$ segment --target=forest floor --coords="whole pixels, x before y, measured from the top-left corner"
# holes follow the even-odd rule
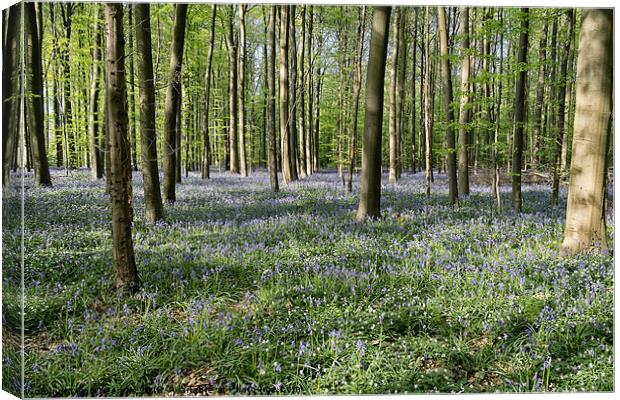
[[[550,207],[550,187],[533,184],[524,186],[522,215],[511,212],[509,187],[503,187],[504,211],[496,212],[488,187],[472,187],[472,195],[456,208],[447,205],[445,175],[437,175],[430,198],[424,195],[424,174],[405,174],[396,185],[382,184],[383,217],[379,221],[354,222],[358,196],[344,190],[335,172],[318,173],[272,194],[265,170],[244,179],[217,172],[206,182],[193,173],[177,187],[177,204],[166,206],[166,222],[151,226],[145,224],[141,173],[134,173],[134,244],[142,288],[137,294],[124,298],[114,294],[109,198],[105,193],[105,181],[91,182],[86,171],[74,172],[70,178],[55,169],[53,188],[25,188],[25,242],[26,340],[25,391],[27,397],[216,394],[273,394],[580,391],[613,391],[613,254],[589,254],[563,259],[557,256],[565,217],[565,190],[558,208]],[[3,194],[4,330],[10,325],[19,292],[20,195],[8,190]],[[17,353],[5,350],[3,367],[8,375],[17,363]],[[613,249],[613,224],[610,220],[608,231]]]

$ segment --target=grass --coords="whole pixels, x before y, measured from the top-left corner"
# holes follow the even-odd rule
[[[139,293],[122,299],[113,291],[109,200],[103,182],[90,182],[84,170],[67,177],[54,170],[52,189],[27,187],[25,199],[25,272],[26,314],[25,391],[27,396],[119,396],[183,394],[269,394],[600,391],[613,391],[613,255],[593,253],[565,259],[557,257],[565,213],[565,192],[558,208],[551,208],[549,188],[538,185],[524,186],[524,212],[519,216],[509,210],[509,192],[504,192],[505,211],[495,212],[488,188],[472,187],[472,195],[457,208],[447,206],[445,176],[438,175],[429,198],[423,194],[423,175],[405,175],[397,185],[383,185],[381,220],[357,223],[354,218],[358,195],[346,193],[334,172],[320,173],[284,188],[279,194],[270,193],[267,173],[260,170],[247,179],[216,172],[208,182],[193,174],[177,188],[177,203],[166,207],[166,223],[145,225],[141,174],[134,174],[134,243],[142,287]],[[4,193],[3,216],[5,333],[19,308],[19,231],[18,194]],[[5,342],[4,373],[14,378],[19,355]],[[17,380],[3,379],[8,389]]]

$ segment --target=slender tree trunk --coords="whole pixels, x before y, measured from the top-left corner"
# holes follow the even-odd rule
[[[278,192],[279,188],[277,172],[277,157],[276,128],[275,124],[276,120],[276,107],[275,100],[276,96],[275,89],[275,64],[276,60],[275,41],[276,6],[272,5],[270,9],[267,40],[269,47],[269,54],[267,58],[267,66],[268,104],[267,102],[268,110],[267,114],[268,120],[268,132],[269,142],[268,161],[269,167],[271,188],[273,192]]]
[[[292,162],[290,149],[289,110],[289,91],[288,68],[288,57],[289,35],[288,27],[289,11],[288,6],[280,6],[280,26],[279,57],[280,61],[279,78],[279,103],[280,129],[282,168],[283,178],[286,185],[293,180]]]
[[[362,81],[362,59],[364,47],[365,22],[366,16],[366,6],[362,6],[359,12],[359,21],[357,33],[357,44],[355,66],[355,73],[353,104],[353,111],[351,121],[350,159],[349,166],[348,186],[347,187],[349,192],[352,192],[352,188],[353,172],[355,167],[356,161],[357,135],[358,116],[359,104]]]
[[[514,140],[512,158],[512,185],[513,207],[516,212],[521,212],[522,208],[521,183],[521,179],[523,144],[523,133],[525,122],[525,82],[527,74],[527,70],[523,69],[519,72],[515,90],[515,114],[514,119],[515,123]],[[518,65],[524,65],[527,61],[528,35],[529,27],[529,8],[522,8],[521,32],[519,38],[519,45],[517,61]]]
[[[448,189],[449,204],[454,204],[458,202],[457,174],[456,171],[457,167],[456,162],[455,137],[453,127],[455,119],[452,105],[453,95],[451,65],[450,67],[445,11],[444,6],[438,7],[438,17],[440,44],[441,49],[442,77],[444,92],[444,99],[446,118],[446,124],[445,141],[447,145]]]
[[[130,145],[128,135],[128,117],[126,79],[124,63],[117,60],[124,60],[123,6],[119,3],[107,3],[106,8],[106,18],[108,30],[107,41],[107,68],[106,99],[108,116],[109,120],[107,125],[110,147],[111,172],[112,176],[111,182],[112,224],[113,256],[115,264],[115,285],[118,291],[136,291],[139,283],[133,247],[132,230],[133,212],[131,202],[132,195],[131,174]]]
[[[461,69],[461,94],[459,124],[458,146],[457,150],[458,154],[458,193],[462,196],[469,196],[468,142],[469,130],[468,126],[469,122],[469,80],[470,68],[469,45],[469,7],[460,7],[460,34],[462,37],[462,45],[463,59]]]
[[[560,70],[560,79],[558,83],[558,96],[557,94],[558,104],[557,131],[555,143],[553,168],[552,199],[552,207],[557,206],[559,194],[561,152],[565,138],[565,119],[566,91],[567,82],[569,78],[567,74],[568,62],[571,49],[572,40],[569,40],[561,61]],[[569,9],[567,12],[568,33],[568,37],[572,38],[573,34],[574,16],[574,9]]]
[[[424,117],[425,139],[425,150],[426,148],[425,159],[426,163],[425,170],[425,192],[427,196],[430,196],[430,186],[432,178],[431,149],[431,115],[430,96],[430,45],[430,14],[428,5],[425,9],[424,47],[424,96]]]
[[[320,121],[320,113],[321,109],[320,104],[323,79],[323,76],[325,72],[325,67],[321,68],[319,66],[317,74],[317,83],[315,91],[316,93],[316,110],[314,123],[313,142],[314,166],[315,173],[320,168],[319,153]],[[319,39],[319,43],[322,41]]]
[[[307,175],[306,142],[306,120],[305,101],[307,82],[305,63],[306,24],[306,5],[303,5],[301,15],[301,29],[300,39],[301,45],[298,57],[299,59],[300,91],[299,95],[300,101],[300,115],[298,128],[299,134],[298,152],[299,154],[299,177],[304,179]]]
[[[296,56],[297,52],[296,43],[295,16],[295,5],[289,5],[289,25],[288,53],[290,65],[289,72],[290,72],[289,81],[290,100],[289,121],[289,149],[292,177],[293,180],[298,180],[298,176],[297,133],[297,63]]]
[[[396,95],[397,111],[397,158],[396,169],[397,180],[400,179],[402,172],[404,160],[404,132],[405,112],[404,108],[405,94],[404,90],[405,78],[407,74],[407,51],[408,45],[405,34],[407,14],[407,8],[401,8],[401,12],[399,32],[399,46]]]
[[[539,60],[538,79],[536,91],[536,96],[534,114],[532,164],[532,168],[537,168],[539,164],[540,139],[542,136],[542,113],[545,82],[545,73],[546,69],[545,66],[548,29],[548,19],[544,18],[544,23],[543,30],[539,44]]]
[[[391,7],[375,7],[373,12],[372,29],[369,54],[369,60],[367,69],[364,135],[360,200],[357,212],[357,220],[361,221],[367,218],[380,218],[381,174],[381,134],[382,130],[385,68],[387,53]]]
[[[411,169],[413,173],[417,173],[417,161],[416,154],[417,150],[416,145],[416,137],[417,133],[416,126],[416,71],[417,49],[418,25],[418,17],[419,7],[414,7],[414,24],[412,40],[412,61],[411,84],[411,116],[410,120],[411,128],[411,153],[412,167]]]
[[[238,92],[237,96],[238,100],[238,118],[239,140],[239,150],[240,172],[241,176],[248,176],[248,172],[245,139],[245,57],[246,59],[245,50],[246,43],[245,36],[245,15],[246,5],[238,4],[240,21],[239,30],[239,52],[238,57],[239,61],[238,66]]]
[[[397,180],[398,146],[398,126],[397,103],[397,81],[398,61],[400,31],[400,17],[401,11],[399,7],[395,7],[394,12],[392,38],[393,36],[393,43],[391,56],[390,83],[389,108],[389,182],[394,184]]]
[[[100,147],[98,111],[99,101],[99,90],[100,72],[99,63],[101,60],[101,53],[100,48],[102,37],[101,30],[99,26],[100,6],[96,4],[94,19],[93,37],[94,35],[93,59],[91,78],[89,112],[89,133],[90,155],[90,161],[91,175],[92,179],[101,179],[103,176],[103,170],[100,165],[102,161]]]
[[[313,35],[313,5],[309,5],[308,26],[308,32],[307,39],[308,43],[306,47],[306,54],[307,62],[309,66],[308,71],[308,109],[306,121],[307,121],[306,134],[306,172],[308,176],[314,172],[316,164],[313,159],[314,155],[313,150],[313,91],[314,87],[313,76],[314,65],[316,58],[312,59]]]
[[[21,53],[20,27],[21,25],[21,10],[22,4],[18,3],[10,7],[8,11],[5,50],[3,54],[2,75],[2,96],[3,100],[2,109],[2,164],[3,186],[8,186],[10,178],[10,170],[13,163],[14,156],[16,155],[15,146],[18,143],[20,126],[19,121],[19,106],[21,102],[21,63],[19,57]]]
[[[344,175],[343,140],[345,133],[345,108],[344,104],[345,88],[345,55],[347,51],[347,46],[346,41],[347,39],[345,31],[341,25],[338,32],[338,47],[339,45],[338,68],[339,85],[338,94],[338,129],[337,146],[338,168],[338,173],[340,180],[344,183]],[[339,8],[341,19],[344,21],[343,8],[341,5]]]
[[[202,173],[201,175],[202,179],[210,179],[210,152],[209,123],[210,101],[210,93],[211,75],[213,55],[215,34],[215,21],[217,10],[217,5],[214,3],[211,8],[210,31],[210,37],[207,55],[207,64],[205,74],[205,106],[204,111],[205,115],[204,120],[203,152],[202,167]]]
[[[170,75],[169,84],[166,95],[164,114],[164,141],[165,139],[163,168],[164,170],[164,180],[163,197],[166,202],[174,202],[176,198],[175,185],[176,187],[176,165],[177,161],[176,157],[179,144],[177,141],[177,120],[179,103],[181,98],[181,81],[183,50],[184,45],[187,8],[187,4],[177,4],[175,7],[175,15],[174,34],[171,49]]]
[[[238,132],[238,110],[237,87],[237,44],[234,37],[233,16],[234,18],[234,6],[231,5],[228,16],[227,22],[226,39],[226,43],[228,51],[229,75],[229,135],[230,157],[230,172],[234,174],[239,174]]]
[[[145,220],[150,223],[165,219],[161,193],[157,160],[157,141],[155,113],[156,109],[153,69],[151,35],[150,12],[150,5],[146,4],[136,4],[136,19],[135,24],[138,70],[140,113],[140,131],[142,166],[143,180],[144,184]]]
[[[613,9],[583,9],[577,68],[576,95],[576,107],[573,148],[568,196],[566,223],[560,254],[566,256],[595,247],[607,249],[605,210],[604,204],[605,194],[606,156],[610,133],[612,109],[613,75]]]
[[[133,29],[130,28],[134,26],[133,19],[133,4],[128,4],[128,19],[129,33],[128,44],[129,78],[129,83],[130,87],[129,93],[130,140],[131,142],[131,154],[133,169],[134,171],[138,171],[137,151],[136,126],[136,117],[135,106],[136,102],[135,97],[134,62],[134,48]]]
[[[501,77],[503,73],[503,57],[502,57],[504,49],[503,44],[503,33],[502,33],[499,40],[500,46],[499,57],[500,61],[499,66],[499,76],[500,76],[496,98],[495,109],[495,127],[492,151],[492,163],[493,171],[492,192],[494,195],[496,202],[497,209],[501,210],[500,174],[499,151],[499,135],[501,126],[500,124],[502,95],[502,81]],[[503,9],[498,7],[500,26],[503,21]]]
[[[182,180],[181,176],[182,154],[182,150],[183,146],[182,141],[182,119],[184,112],[183,102],[185,97],[183,94],[184,89],[184,85],[180,81],[179,88],[179,98],[177,106],[177,113],[175,135],[176,133],[175,164],[175,182],[180,184]]]

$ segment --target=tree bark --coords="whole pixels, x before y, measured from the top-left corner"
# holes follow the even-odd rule
[[[237,96],[238,100],[238,118],[239,140],[239,150],[240,172],[241,176],[248,177],[248,173],[245,138],[245,56],[245,47],[246,43],[245,36],[245,14],[246,6],[242,4],[239,4],[239,18],[240,22],[239,31],[239,44],[238,57],[239,61],[238,66],[238,92]]]
[[[307,5],[303,5],[301,15],[301,32],[300,37],[301,45],[299,53],[299,64],[300,87],[299,96],[300,108],[299,129],[298,127],[299,135],[298,149],[299,161],[299,168],[298,173],[300,178],[305,178],[307,174],[306,145],[306,120],[305,101],[307,82],[305,63],[306,24],[306,11]]]
[[[612,111],[613,73],[613,9],[583,9],[577,66],[576,97],[576,109],[573,146],[573,155],[570,171],[566,223],[563,240],[560,251],[561,255],[570,255],[595,247],[606,249],[607,245],[604,202],[606,165],[606,158]]]
[[[293,180],[293,173],[291,163],[290,141],[289,118],[289,91],[288,68],[288,57],[289,35],[288,27],[289,11],[288,6],[284,5],[280,7],[280,26],[279,57],[280,61],[279,78],[279,107],[281,150],[283,179],[286,185]]]
[[[113,255],[115,266],[115,286],[117,290],[133,292],[137,290],[139,283],[133,246],[132,231],[132,220],[133,212],[131,204],[132,196],[130,146],[128,135],[128,113],[126,79],[124,60],[123,6],[119,3],[108,3],[105,8],[108,31],[107,40],[106,97],[108,117],[108,122],[107,126],[110,146],[111,174],[111,186]]]
[[[150,10],[149,4],[136,4],[136,18],[135,23],[138,69],[140,112],[140,130],[142,169],[144,186],[145,220],[150,223],[164,219],[164,210],[161,195],[157,159],[157,141],[155,112],[156,102],[154,84],[151,37]]]
[[[394,17],[392,22],[393,28],[392,34],[393,42],[391,57],[390,82],[389,109],[389,182],[394,184],[397,180],[398,148],[398,126],[397,103],[397,76],[399,56],[400,20],[401,11],[399,7],[394,7]]]
[[[539,44],[539,59],[538,80],[537,84],[535,105],[534,112],[533,142],[532,157],[532,168],[537,168],[539,164],[540,139],[542,136],[542,130],[543,126],[542,121],[542,112],[544,95],[545,81],[545,73],[546,69],[545,65],[548,30],[548,19],[545,18],[543,30]]]
[[[230,158],[230,172],[234,174],[239,174],[238,132],[238,110],[237,87],[237,44],[234,37],[233,16],[234,18],[234,6],[231,5],[228,16],[226,31],[226,44],[228,51],[229,75],[229,117],[229,136]]]
[[[425,192],[427,196],[430,196],[430,186],[432,178],[431,149],[431,123],[430,88],[430,37],[430,15],[429,8],[428,5],[425,9],[424,47],[424,81],[423,85],[424,89],[424,118],[425,140]]]
[[[269,142],[268,161],[269,167],[271,188],[273,192],[278,192],[279,188],[277,172],[277,157],[276,128],[275,124],[276,120],[276,107],[275,100],[276,96],[275,89],[275,64],[276,60],[275,41],[276,6],[272,5],[270,9],[267,40],[269,49],[269,54],[267,58],[268,63],[267,67],[268,103],[267,101],[268,110],[267,114],[268,120],[268,132]]]
[[[453,128],[455,119],[452,104],[453,97],[452,76],[449,58],[448,39],[446,24],[445,10],[443,6],[438,6],[438,18],[442,69],[442,77],[444,92],[444,101],[446,117],[446,124],[445,141],[447,146],[448,194],[449,203],[453,205],[458,202],[458,198],[456,154],[455,147],[455,137]]]
[[[460,106],[459,125],[458,146],[457,150],[458,156],[458,193],[462,196],[469,196],[468,142],[469,130],[468,126],[469,122],[469,77],[470,71],[469,42],[469,7],[460,7],[460,34],[462,37],[462,55],[463,59],[461,69],[461,97]]]
[[[390,7],[375,7],[373,15],[368,67],[367,68],[364,137],[360,200],[357,212],[357,220],[361,221],[367,218],[380,218],[381,166],[381,137],[382,127],[385,69],[389,33]]]
[[[523,144],[523,134],[525,122],[525,82],[528,71],[522,67],[518,74],[515,91],[515,104],[514,119],[515,123],[513,147],[512,160],[512,187],[513,207],[516,212],[520,213],[522,209],[521,179]],[[517,60],[517,65],[525,65],[527,61],[528,35],[529,27],[529,8],[521,8],[521,32],[519,38],[519,46]]]
[[[292,180],[298,180],[298,174],[297,135],[297,62],[296,58],[297,50],[296,45],[295,14],[295,5],[289,5],[289,22],[288,26],[289,32],[288,46],[289,64],[290,65],[289,72],[290,109],[289,112],[289,153],[292,176]]]
[[[19,55],[21,52],[20,28],[21,24],[21,4],[18,3],[10,7],[8,11],[6,34],[6,48],[3,54],[2,75],[2,95],[3,99],[2,110],[2,164],[3,186],[8,186],[10,178],[10,171],[15,154],[15,145],[18,143],[20,126],[19,121],[19,106],[21,102],[21,62]]]
[[[306,135],[306,171],[307,175],[312,174],[315,170],[313,147],[313,98],[314,100],[313,92],[314,88],[313,75],[314,65],[316,58],[312,58],[313,36],[313,5],[309,5],[308,26],[308,43],[306,47],[306,54],[307,62],[309,66],[308,71],[308,108],[306,122],[307,120]]]
[[[215,32],[215,21],[217,10],[217,5],[214,3],[211,8],[210,31],[210,37],[207,55],[207,63],[205,73],[205,107],[204,111],[205,115],[204,120],[205,121],[203,141],[203,147],[202,170],[201,175],[202,179],[210,179],[210,152],[209,123],[210,101],[210,93],[211,77]]]
[[[173,38],[171,49],[170,73],[169,82],[166,95],[164,113],[164,160],[163,164],[164,174],[164,182],[163,197],[166,202],[175,202],[176,198],[176,179],[177,161],[176,157],[178,148],[177,137],[177,123],[178,109],[181,96],[181,84],[182,64],[187,8],[188,4],[177,4],[175,7],[175,20]]]
[[[100,49],[102,38],[101,30],[99,25],[100,9],[100,5],[95,5],[94,28],[93,27],[94,44],[92,57],[93,61],[91,76],[89,111],[89,133],[90,155],[90,161],[91,175],[92,179],[101,179],[103,176],[102,159],[102,153],[100,148],[99,119],[98,119],[100,72],[101,51]]]
[[[134,26],[133,19],[133,4],[128,4],[128,23],[129,29],[128,48],[129,56],[128,54],[129,70],[129,81],[130,89],[128,93],[129,95],[130,138],[131,144],[131,154],[133,170],[138,171],[137,151],[136,124],[136,117],[135,106],[136,102],[135,97],[135,89],[136,91],[134,73],[134,44],[133,31],[132,27]]]
[[[419,9],[417,6],[414,10],[414,24],[412,40],[412,61],[411,84],[411,115],[410,119],[411,129],[411,155],[412,167],[411,169],[413,173],[417,173],[417,163],[416,154],[417,150],[416,145],[416,138],[417,134],[416,127],[416,71],[417,49],[418,23],[418,15]]]

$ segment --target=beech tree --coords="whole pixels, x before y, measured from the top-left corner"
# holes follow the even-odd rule
[[[164,218],[164,211],[160,189],[158,166],[156,125],[155,96],[152,55],[150,13],[150,4],[137,4],[135,23],[138,73],[140,113],[140,130],[141,150],[145,205],[145,221],[153,223]]]
[[[177,122],[180,99],[181,99],[181,79],[183,52],[187,10],[188,4],[177,4],[175,7],[175,18],[173,42],[172,41],[170,56],[170,71],[169,84],[166,95],[165,104],[164,127],[164,134],[165,142],[163,159],[164,179],[163,197],[166,202],[173,202],[177,199],[175,190],[177,169],[176,158],[177,146],[181,145],[177,141]]]
[[[381,134],[382,128],[385,69],[389,33],[390,7],[374,7],[368,65],[367,71],[363,152],[360,200],[357,211],[357,220],[361,221],[367,218],[378,218],[380,214],[381,166]]]
[[[275,74],[275,64],[276,60],[275,41],[276,6],[272,5],[270,8],[267,40],[269,49],[269,53],[267,59],[267,81],[268,89],[267,116],[268,136],[269,140],[268,161],[270,176],[271,189],[275,192],[279,192],[277,160],[276,123],[276,111]]]
[[[562,255],[570,255],[593,247],[606,248],[605,197],[606,154],[609,140],[612,109],[613,75],[613,9],[583,9],[577,66],[576,95],[576,109],[569,184],[566,221],[563,240],[560,251]]]
[[[103,163],[101,147],[100,130],[100,126],[98,117],[99,103],[100,79],[100,71],[102,36],[102,30],[99,23],[100,13],[101,8],[98,5],[95,10],[93,28],[93,33],[95,40],[93,48],[93,60],[91,74],[90,96],[89,103],[89,137],[90,153],[91,175],[92,179],[101,179],[103,176]]]
[[[132,239],[132,226],[133,212],[131,202],[132,197],[130,144],[128,134],[128,110],[125,66],[123,61],[125,56],[124,51],[125,43],[123,25],[123,7],[121,3],[106,3],[105,14],[108,32],[107,37],[106,84],[106,97],[108,120],[107,126],[110,152],[111,185],[110,190],[112,210],[112,229],[113,255],[115,266],[115,287],[121,291],[136,291],[139,284]]]
[[[460,33],[462,41],[461,45],[463,58],[461,68],[461,95],[459,119],[459,125],[458,146],[457,150],[458,156],[458,193],[462,196],[469,196],[469,168],[468,145],[469,101],[469,81],[470,67],[469,46],[469,7],[460,7]]]
[[[211,8],[210,33],[209,45],[207,55],[207,61],[205,73],[205,115],[203,143],[202,175],[202,179],[210,179],[210,165],[211,159],[210,154],[209,119],[210,101],[212,66],[215,35],[215,20],[217,9],[217,5],[214,3]]]
[[[10,170],[15,152],[14,150],[18,141],[20,125],[19,124],[19,110],[21,102],[20,88],[21,82],[21,61],[19,57],[21,50],[20,32],[21,20],[21,4],[16,4],[9,8],[6,20],[6,37],[4,40],[4,50],[3,54],[2,75],[3,82],[2,87],[2,98],[3,102],[2,109],[2,163],[3,185],[7,187],[10,177]]]

